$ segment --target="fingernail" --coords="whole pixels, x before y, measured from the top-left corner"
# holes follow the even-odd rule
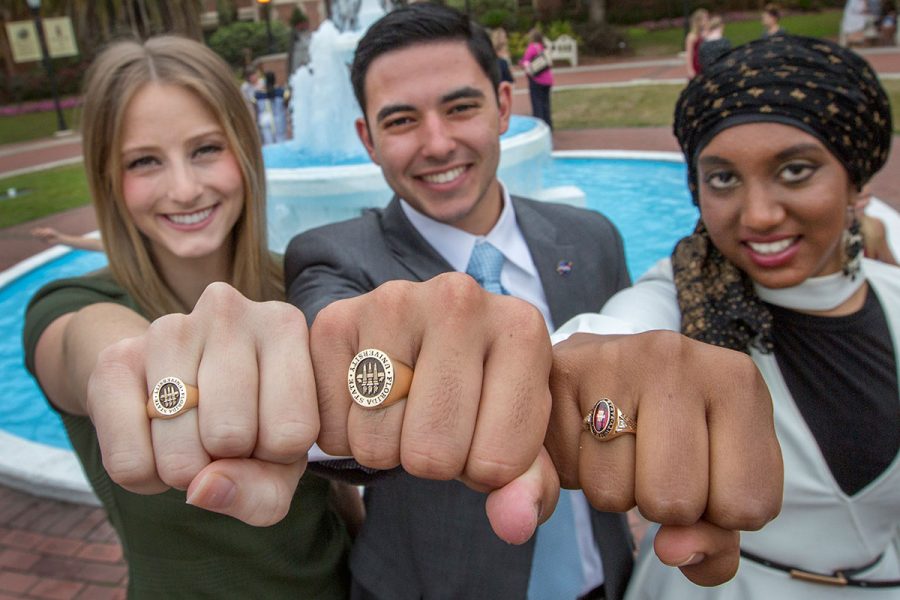
[[[706,558],[704,553],[695,553],[692,554],[684,560],[677,563],[676,566],[681,567],[689,566],[697,564],[701,562]]]
[[[229,508],[234,500],[237,491],[235,483],[229,478],[219,474],[212,473],[205,476],[189,493],[186,500],[188,504],[215,511],[220,511]]]

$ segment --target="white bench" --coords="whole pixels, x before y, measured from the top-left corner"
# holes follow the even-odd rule
[[[577,41],[569,35],[563,34],[556,39],[551,41],[546,38],[544,40],[544,45],[547,49],[554,64],[559,60],[567,60],[572,67],[577,66],[578,62],[578,52]]]

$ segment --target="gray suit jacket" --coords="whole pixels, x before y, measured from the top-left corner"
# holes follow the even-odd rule
[[[350,555],[353,577],[376,597],[386,600],[456,598],[525,599],[534,547],[533,540],[521,546],[510,546],[495,536],[485,515],[485,496],[458,483],[417,480],[397,468],[366,489],[367,519]],[[292,239],[285,256],[285,271],[289,300],[304,311],[310,324],[320,309],[335,300],[363,294],[390,280],[424,281],[453,269],[411,225],[396,198],[385,209],[367,211],[359,218],[308,231]],[[621,238],[614,226],[599,213],[565,206],[513,198],[517,220],[540,276],[554,323],[558,326],[580,312],[597,312],[611,295],[630,284]],[[591,511],[591,520],[605,570],[607,599],[621,598],[632,568],[632,543],[623,515]]]

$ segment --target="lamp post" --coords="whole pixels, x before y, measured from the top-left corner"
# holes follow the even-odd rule
[[[35,24],[36,31],[40,46],[43,64],[47,72],[51,87],[51,90],[57,115],[58,127],[58,133],[68,131],[63,112],[61,106],[53,67],[43,30],[40,13],[41,0],[26,0],[31,11]]]
[[[264,16],[266,24],[269,54],[274,54],[275,52],[274,41],[271,26],[271,16],[270,12],[271,0],[256,0],[258,4],[262,5],[264,9]]]
[[[684,29],[685,35],[686,37],[690,29],[690,4],[689,0],[683,0]]]

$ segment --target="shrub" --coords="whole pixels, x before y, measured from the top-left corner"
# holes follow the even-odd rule
[[[515,19],[508,10],[501,8],[494,8],[486,11],[480,18],[480,23],[484,26],[491,29],[501,27],[508,29],[515,26]]]
[[[595,55],[613,55],[627,53],[629,49],[625,35],[614,27],[608,24],[593,25],[588,23],[576,25],[577,38],[579,42],[579,46],[588,54]]]
[[[269,51],[267,28],[265,22],[249,22],[245,21],[218,28],[208,39],[208,45],[234,67],[242,67],[244,63],[244,49],[249,48],[253,56],[267,55]],[[275,52],[283,52],[287,50],[290,38],[290,31],[283,22],[272,20],[271,28]]]

